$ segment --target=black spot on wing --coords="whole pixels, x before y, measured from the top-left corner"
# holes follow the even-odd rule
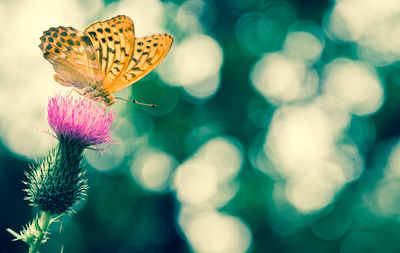
[[[81,39],[81,41],[87,45],[92,45],[92,43],[89,37],[85,35],[86,36],[82,36]]]

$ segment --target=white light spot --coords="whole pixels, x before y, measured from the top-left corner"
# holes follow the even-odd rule
[[[198,99],[205,99],[215,94],[219,87],[220,83],[220,79],[219,75],[217,75],[210,78],[195,85],[185,86],[184,85],[184,90],[190,95]]]
[[[196,35],[191,35],[178,44],[174,44],[173,52],[167,58],[167,63],[160,67],[159,75],[166,82],[174,86],[178,86],[195,85],[217,75],[219,73],[223,59],[223,54],[222,49],[218,43],[212,38],[206,35],[194,34]]]
[[[202,14],[205,10],[206,6],[205,2],[201,0],[191,0],[184,2],[179,8],[176,17],[176,22],[180,27],[182,29],[187,31],[191,33],[200,32],[203,30],[202,23],[201,24],[200,19]]]
[[[380,143],[379,148],[379,153],[375,157],[380,157],[381,164],[387,160],[386,167],[383,167],[383,173],[379,171],[379,176],[382,177],[379,182],[375,189],[366,200],[368,203],[372,211],[377,213],[379,215],[399,220],[400,214],[399,203],[399,199],[397,194],[392,194],[400,191],[400,168],[399,164],[400,156],[400,142],[397,138],[397,143],[393,143],[393,141],[386,143]],[[388,155],[388,150],[390,152]]]
[[[196,252],[223,253],[239,253],[246,252],[250,245],[251,241],[251,234],[247,226],[241,222],[238,218],[215,212],[207,212],[195,216],[183,227],[186,235],[189,241]]]
[[[274,175],[273,169],[287,179],[287,184],[277,190],[284,188],[286,198],[277,199],[276,202],[287,201],[304,214],[317,211],[331,203],[339,190],[347,183],[358,178],[362,173],[364,164],[356,146],[348,144],[339,144],[339,137],[349,122],[349,118],[347,114],[340,113],[331,109],[327,110],[322,102],[320,103],[298,106],[289,106],[278,109],[272,119],[270,128],[264,146],[264,151],[270,164],[259,169],[270,175]],[[261,155],[260,162],[265,161]]]
[[[325,98],[329,100],[333,106],[347,110],[351,113],[358,115],[367,115],[375,112],[379,109],[383,102],[383,89],[376,73],[373,69],[360,62],[342,58],[340,58],[335,60],[326,66],[324,72],[324,92]]]
[[[279,104],[283,102],[287,102],[307,98],[315,94],[318,86],[318,76],[315,72],[308,69],[304,63],[291,59],[279,54],[274,53],[265,55],[259,62],[257,62],[251,71],[250,77],[255,89],[273,104]]]
[[[242,153],[240,149],[237,145],[233,144],[229,138],[224,138],[218,137],[209,141],[201,147],[196,155],[202,157],[204,160],[218,168],[216,171],[219,181],[224,181],[235,177],[239,171],[242,165]]]
[[[318,60],[322,51],[323,46],[320,40],[312,34],[307,32],[290,32],[287,36],[284,47],[284,52],[298,59],[306,60],[310,61],[314,61]]]
[[[120,144],[123,140],[119,139],[115,134],[112,136],[112,140],[116,143],[111,145],[104,153],[100,153],[95,151],[88,150],[84,156],[87,162],[94,168],[100,171],[106,172],[115,169],[124,161],[126,153],[126,149],[124,145]]]
[[[332,184],[325,181],[328,181],[323,177],[318,176],[314,175],[308,175],[303,177],[299,177],[292,181],[287,185],[287,194],[288,198],[293,205],[299,210],[305,213],[316,211],[324,207],[330,203],[333,199],[334,195],[334,189]]]
[[[267,154],[270,154],[273,159],[277,159],[282,166],[281,172],[289,175],[293,173],[302,173],[303,169],[307,170],[312,167],[315,162],[319,161],[331,153],[334,147],[335,128],[329,116],[322,110],[316,106],[311,105],[303,107],[284,107],[278,110],[273,117],[267,137],[267,142],[264,148]]]
[[[175,159],[171,156],[163,152],[159,151],[151,151],[134,158],[134,161],[132,162],[131,169],[132,176],[145,188],[149,190],[156,191],[164,191],[169,185],[169,178],[172,171],[176,164]]]
[[[178,200],[185,204],[196,206],[200,208],[216,208],[225,205],[235,194],[238,188],[234,180],[242,165],[242,152],[241,148],[237,142],[231,138],[223,137],[217,137],[210,140],[200,147],[198,151],[191,157],[178,167],[175,174],[173,187],[176,191]]]
[[[368,61],[376,65],[385,65],[390,64],[400,59],[400,21],[397,16],[400,10],[400,2],[388,0],[383,1],[379,0],[366,0],[364,1],[337,1],[329,17],[326,27],[328,36],[346,41],[352,41],[358,43],[358,53],[360,58]]]
[[[200,204],[206,201],[210,198],[216,193],[218,184],[217,178],[216,171],[211,165],[207,163],[203,163],[196,161],[186,161],[183,165],[179,166],[176,172],[174,183],[177,192],[177,196],[178,200],[187,204]]]

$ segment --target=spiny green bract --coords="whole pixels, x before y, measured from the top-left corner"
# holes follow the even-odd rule
[[[85,172],[80,165],[82,158],[83,149],[78,146],[70,146],[72,143],[60,142],[60,145],[49,152],[49,155],[43,158],[30,167],[30,171],[26,173],[28,180],[25,184],[29,187],[26,189],[27,195],[26,199],[30,201],[32,206],[36,206],[40,210],[53,215],[58,214],[68,213],[72,212],[72,207],[78,200],[82,200],[88,187],[87,181],[84,177]]]

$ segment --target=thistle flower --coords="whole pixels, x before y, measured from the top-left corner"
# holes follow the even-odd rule
[[[94,145],[103,144],[111,144],[111,133],[110,128],[116,115],[111,112],[107,113],[105,108],[96,106],[94,102],[80,98],[68,97],[57,95],[49,99],[48,108],[48,121],[59,141],[59,145],[50,152],[48,156],[42,159],[33,166],[27,175],[28,181],[26,190],[28,194],[27,199],[40,210],[52,215],[57,215],[70,212],[72,207],[79,199],[83,199],[87,186],[86,178],[84,180],[84,171],[80,164],[83,156],[84,149]]]
[[[76,141],[85,147],[100,144],[111,144],[111,133],[110,128],[116,115],[112,112],[108,113],[105,108],[95,105],[95,103],[87,99],[69,97],[65,97],[60,95],[57,95],[50,99],[48,105],[48,122],[60,140],[70,139],[68,141]]]
[[[15,236],[15,240],[21,240],[29,244],[29,252],[37,252],[40,245],[47,239],[48,229],[50,224],[66,213],[71,213],[73,205],[78,201],[83,199],[88,186],[85,177],[85,171],[81,165],[84,150],[94,145],[103,144],[111,145],[111,139],[112,131],[110,131],[111,126],[116,115],[113,112],[107,113],[106,109],[95,105],[94,102],[80,98],[66,97],[59,95],[49,99],[48,108],[48,121],[59,141],[58,146],[51,150],[48,155],[32,165],[30,171],[26,173],[28,182],[25,182],[27,195],[26,199],[30,201],[32,205],[36,207],[40,210],[41,214],[40,219],[38,216],[18,234],[11,229],[7,229],[11,234]],[[52,218],[55,214],[56,218]]]

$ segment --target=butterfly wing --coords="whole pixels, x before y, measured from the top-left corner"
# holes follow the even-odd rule
[[[171,46],[173,41],[173,37],[168,34],[155,34],[155,35],[144,37],[139,38],[135,38],[135,45],[132,52],[132,56],[127,67],[124,72],[117,78],[111,82],[106,82],[103,84],[103,88],[110,93],[113,93],[131,85],[145,76],[155,68],[165,57],[169,50]]]
[[[100,64],[96,58],[95,51],[89,38],[86,34],[71,27],[59,27],[55,28],[50,28],[47,32],[46,30],[41,38],[41,43],[39,46],[44,54],[44,58],[52,64],[56,73],[55,80],[63,85],[69,85],[77,88],[82,89],[90,85],[101,85],[103,78],[103,76],[100,70]]]
[[[94,23],[85,29],[85,32],[90,36],[96,52],[96,56],[100,61],[101,65],[101,69],[105,76],[104,83],[109,83],[119,78],[127,67],[129,63],[131,56],[130,52],[133,50],[134,36],[134,26],[132,21],[128,16],[120,15],[107,20]]]
[[[90,97],[95,98],[101,97],[110,101],[105,103],[111,104],[112,98],[111,94],[128,86],[141,79],[156,67],[164,58],[168,52],[172,44],[173,39],[171,35],[167,34],[159,34],[135,39],[133,22],[129,17],[121,15],[110,19],[94,23],[85,29],[85,32],[78,31],[71,27],[66,27],[50,28],[41,38],[41,48],[46,59],[51,62],[56,72],[55,80],[63,85],[72,86],[80,89],[89,88],[86,92],[90,91]]]

